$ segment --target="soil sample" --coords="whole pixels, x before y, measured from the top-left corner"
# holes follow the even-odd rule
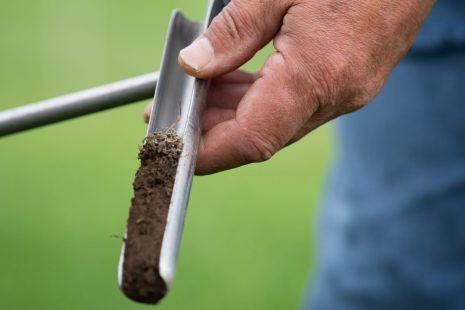
[[[155,304],[164,297],[167,291],[166,285],[159,273],[159,260],[161,247],[177,168],[183,145],[182,140],[172,129],[165,132],[156,132],[146,138],[138,156],[141,165],[136,174],[133,185],[134,193],[131,204],[127,226],[127,234],[125,242],[122,283],[122,289],[126,296],[136,301],[146,303]]]

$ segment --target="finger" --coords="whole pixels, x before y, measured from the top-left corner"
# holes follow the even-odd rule
[[[286,143],[286,146],[290,145],[298,141],[311,132],[324,124],[328,122],[336,117],[336,114],[334,117],[330,117],[317,111],[312,116],[308,122],[294,135],[288,143]]]
[[[150,115],[152,110],[153,105],[153,101],[149,103],[144,109],[143,115],[145,123],[148,123],[150,119]]]
[[[234,109],[227,109],[215,107],[211,107],[211,108],[206,109],[202,117],[202,132],[204,133],[208,131],[217,125],[223,122],[225,122],[231,120],[235,118],[236,112]]]
[[[217,106],[227,108],[235,108],[245,92],[253,81],[255,81],[258,75],[255,73],[251,73],[241,70],[237,70],[219,77],[212,80],[211,86],[207,100],[207,105]],[[151,111],[153,106],[153,102],[150,102],[144,109],[143,115],[145,123],[149,122]],[[238,86],[229,84],[246,84]]]
[[[251,73],[241,70],[236,70],[234,71],[213,79],[209,91],[207,98],[207,106],[213,106],[230,109],[235,109],[241,99],[250,86],[258,77],[258,73]]]
[[[196,173],[201,174],[208,174],[240,166],[249,163],[267,160],[290,140],[306,122],[317,108],[317,104],[309,104],[308,100],[294,80],[293,67],[288,64],[281,53],[275,52],[269,59],[262,70],[261,76],[251,87],[239,104],[234,119],[219,123],[202,136],[199,150]]]
[[[323,107],[319,107],[311,116],[309,119],[302,127],[294,136],[289,142],[288,144],[291,144],[299,140],[309,133],[339,116],[354,111],[353,109],[345,110],[347,109],[336,109],[333,107],[327,108]]]
[[[211,84],[213,85],[218,84],[226,84],[247,83],[253,83],[258,77],[258,73],[252,73],[239,69],[229,73],[219,76],[213,79],[212,80]]]
[[[236,109],[237,106],[242,98],[251,86],[251,84],[217,84],[211,86],[209,92],[207,96],[207,107],[216,107],[230,109]]]
[[[211,78],[231,71],[239,67],[247,61],[273,38],[281,26],[283,17],[289,6],[289,0],[272,1],[252,0],[232,0],[213,20],[207,31],[191,44],[180,52],[179,57],[180,66],[188,73],[199,78]]]

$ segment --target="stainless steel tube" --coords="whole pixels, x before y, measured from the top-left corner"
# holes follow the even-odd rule
[[[159,72],[155,72],[85,90],[70,94],[22,106],[8,110],[0,111],[0,136],[6,135],[76,117],[112,108],[146,99],[152,98],[155,90],[159,75]]]

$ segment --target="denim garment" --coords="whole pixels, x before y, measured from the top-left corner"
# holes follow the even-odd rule
[[[465,1],[437,1],[445,7],[461,7],[462,11],[440,20],[433,14],[416,46],[394,71],[379,96],[360,111],[341,117],[337,122],[337,153],[322,209],[319,236],[319,267],[307,306],[313,310],[358,310],[465,309],[465,40],[447,33],[440,34],[431,29],[446,29],[457,15],[464,14]],[[456,24],[458,30],[465,23],[464,19]]]
[[[465,51],[450,51],[422,56],[408,56],[394,71],[380,95],[370,104],[357,112],[340,118],[337,123],[339,146],[323,206],[319,235],[319,266],[310,309],[317,310],[452,309],[465,309]]]
[[[443,49],[458,47],[465,47],[465,0],[438,0],[435,5],[427,21],[423,27],[412,50],[413,52],[430,51],[436,49]]]

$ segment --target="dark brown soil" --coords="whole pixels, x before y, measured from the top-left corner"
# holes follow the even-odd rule
[[[134,191],[127,226],[127,235],[125,243],[122,284],[122,289],[126,296],[136,301],[146,303],[155,304],[164,297],[167,291],[166,285],[159,273],[159,260],[161,247],[178,163],[183,146],[181,138],[171,130],[163,133],[157,132],[147,137],[138,155],[141,165],[137,172],[133,185]]]

